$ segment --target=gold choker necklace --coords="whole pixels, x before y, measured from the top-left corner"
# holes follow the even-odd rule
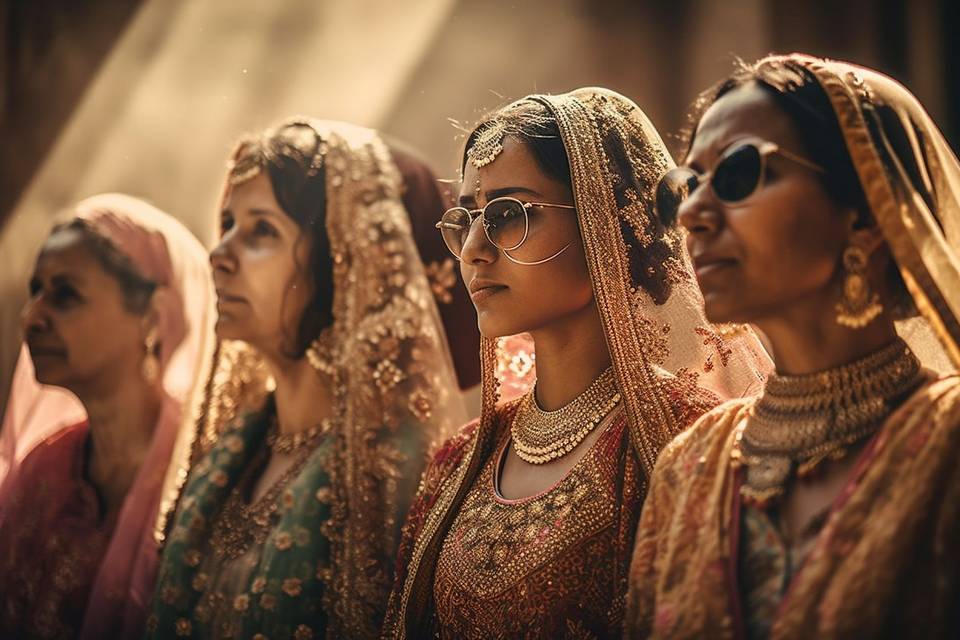
[[[589,433],[595,429],[620,401],[613,369],[609,368],[579,396],[565,406],[555,411],[545,412],[536,404],[535,389],[525,395],[511,426],[511,432],[514,449],[520,458],[531,464],[543,464],[567,454],[583,441]]]
[[[746,478],[740,494],[751,503],[763,506],[782,495],[793,474],[803,478],[812,473],[823,460],[841,460],[853,445],[876,432],[893,409],[896,401],[919,386],[923,378],[920,362],[899,337],[895,342],[866,357],[835,369],[799,376],[771,375],[761,396],[753,407],[745,425],[738,435],[733,454],[735,463],[747,465]]]
[[[313,448],[322,436],[332,428],[332,420],[327,418],[309,429],[289,434],[280,434],[275,416],[271,422],[266,438],[266,445],[274,454],[290,454],[305,448]]]

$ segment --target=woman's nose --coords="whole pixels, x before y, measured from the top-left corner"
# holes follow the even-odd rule
[[[702,185],[696,189],[679,205],[677,217],[679,222],[691,235],[706,235],[714,233],[718,230],[721,224],[721,215],[715,199],[711,197],[709,185]]]
[[[222,236],[218,245],[211,250],[210,255],[210,260],[211,266],[214,271],[218,271],[232,273],[236,271],[237,261],[231,246],[232,233],[228,232]]]
[[[472,221],[463,245],[461,252],[461,260],[470,264],[483,263],[487,263],[495,261],[500,250],[490,242],[483,227],[482,217],[478,217]]]
[[[24,334],[46,330],[49,326],[49,318],[47,314],[45,305],[41,294],[30,299],[25,305],[21,313],[21,323]]]

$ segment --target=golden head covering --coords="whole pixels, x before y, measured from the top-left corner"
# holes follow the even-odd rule
[[[915,304],[927,326],[914,322],[901,325],[901,332],[925,363],[941,369],[960,365],[960,260],[956,254],[960,243],[960,165],[944,137],[918,100],[903,86],[881,73],[849,63],[821,59],[801,54],[771,56],[758,62],[757,66],[799,65],[810,71],[826,92],[833,106],[872,214],[883,233]],[[926,340],[931,332],[940,340],[937,346]]]

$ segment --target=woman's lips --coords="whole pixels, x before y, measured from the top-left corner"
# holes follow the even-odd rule
[[[32,345],[28,343],[28,349],[32,358],[64,358],[66,355],[66,350],[58,347]]]
[[[469,282],[468,287],[472,301],[476,304],[485,300],[494,295],[507,289],[508,287],[495,281],[479,278],[475,278]]]
[[[500,292],[505,291],[508,287],[501,285],[489,285],[471,292],[470,296],[473,302],[477,304]]]
[[[731,259],[694,259],[694,265],[695,273],[698,280],[701,280],[714,274],[723,269],[734,265],[735,261]]]
[[[218,291],[217,294],[217,301],[218,305],[223,304],[229,304],[244,303],[247,301],[243,298],[238,296],[228,294],[224,292]]]

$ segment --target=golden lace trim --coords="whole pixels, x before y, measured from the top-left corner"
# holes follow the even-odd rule
[[[261,468],[267,449],[263,449],[254,459],[230,493],[220,513],[215,520],[210,537],[210,546],[219,559],[233,560],[245,554],[251,547],[263,545],[277,521],[280,494],[299,474],[313,451],[312,447],[297,451],[297,458],[260,499],[249,505],[244,499],[244,487],[251,481],[256,470]]]

